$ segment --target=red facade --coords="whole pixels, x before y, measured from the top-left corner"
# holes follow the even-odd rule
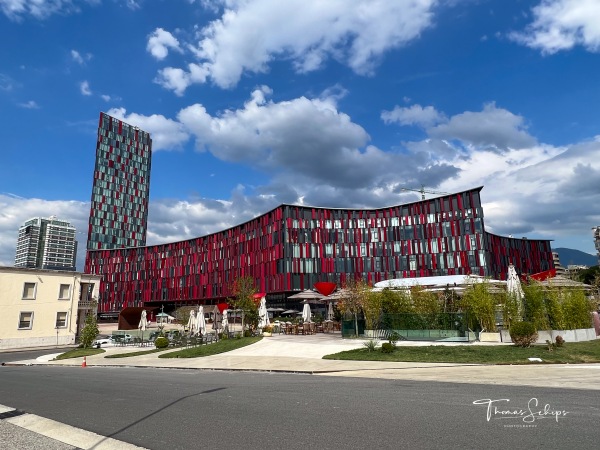
[[[121,249],[88,251],[85,272],[104,276],[100,290],[100,312],[117,311],[127,306],[140,306],[150,303],[215,303],[231,295],[232,281],[243,276],[252,276],[257,289],[271,297],[309,288],[322,281],[343,284],[348,278],[361,278],[372,283],[392,278],[474,274],[505,280],[509,263],[513,263],[519,272],[534,273],[553,268],[550,241],[515,239],[485,233],[480,198],[481,187],[468,191],[408,204],[370,210],[333,209],[283,205],[248,222],[214,234],[185,241],[152,246]]]

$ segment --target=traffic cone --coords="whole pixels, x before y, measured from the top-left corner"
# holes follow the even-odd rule
[[[86,360],[86,356],[84,356],[84,359],[82,364],[81,367],[87,367]]]

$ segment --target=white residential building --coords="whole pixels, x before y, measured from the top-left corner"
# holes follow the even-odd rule
[[[77,242],[75,237],[76,229],[67,221],[59,220],[55,217],[43,218],[38,217],[26,221],[19,229],[15,260],[15,267],[61,270],[75,270],[76,266]]]
[[[0,349],[54,346],[75,345],[76,339],[84,325],[85,315],[92,310],[93,301],[98,298],[99,276],[83,274],[78,272],[6,267],[0,266],[0,343]]]

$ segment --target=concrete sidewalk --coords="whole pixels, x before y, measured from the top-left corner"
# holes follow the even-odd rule
[[[578,365],[541,364],[521,365],[495,365],[436,363],[416,363],[326,360],[321,358],[325,355],[363,347],[364,339],[343,339],[338,335],[317,334],[309,336],[276,335],[262,340],[255,344],[223,354],[197,358],[158,358],[158,353],[123,358],[107,359],[105,353],[85,358],[87,366],[122,367],[142,367],[190,369],[259,371],[314,374],[324,376],[338,376],[389,379],[524,386],[574,388],[579,389],[600,389],[600,364]],[[82,366],[83,358],[55,361],[50,360],[56,355],[11,364]],[[399,346],[454,345],[492,345],[480,343],[449,343],[400,341]],[[107,347],[107,353],[136,352],[145,349],[136,347]],[[543,360],[543,348],[539,354]]]

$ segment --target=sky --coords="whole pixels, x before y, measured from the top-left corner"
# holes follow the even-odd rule
[[[417,201],[423,185],[427,198],[481,186],[486,231],[501,235],[553,240],[552,248],[567,247],[595,254],[591,228],[600,224],[600,0],[11,0],[0,1],[0,265],[13,265],[19,226],[29,218],[54,216],[71,222],[78,229],[78,270],[83,267],[99,112],[105,112],[152,133],[153,151],[147,244],[155,244],[190,239],[234,226],[285,203],[325,207],[376,208]]]

